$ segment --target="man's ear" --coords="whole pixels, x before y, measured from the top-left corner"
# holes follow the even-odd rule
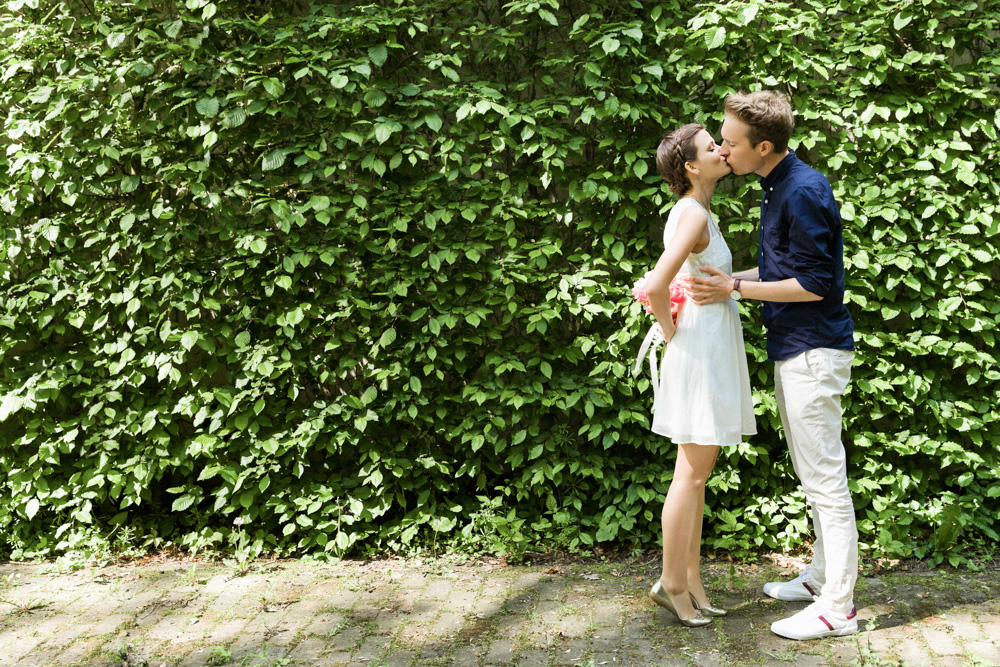
[[[775,151],[773,143],[767,140],[763,140],[755,147],[761,157],[765,157]]]

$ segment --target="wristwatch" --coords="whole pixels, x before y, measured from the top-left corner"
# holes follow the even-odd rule
[[[736,278],[738,279],[734,279],[734,286],[733,290],[729,294],[730,298],[738,302],[742,297],[740,290],[741,279]]]

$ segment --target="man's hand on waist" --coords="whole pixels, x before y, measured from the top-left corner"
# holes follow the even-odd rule
[[[732,277],[715,267],[707,266],[699,266],[700,270],[711,275],[708,276],[689,276],[689,290],[693,301],[698,305],[705,305],[730,299],[730,295],[734,288],[736,282]]]

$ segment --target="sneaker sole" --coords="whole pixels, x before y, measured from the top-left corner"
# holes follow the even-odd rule
[[[786,634],[774,629],[773,625],[770,630],[777,635],[789,639],[800,641],[830,637],[843,636],[854,634],[858,632],[857,626],[852,627],[850,626],[836,630],[824,632],[812,635],[802,636],[795,636],[791,634]]]
[[[799,594],[775,592],[771,592],[765,591],[765,594],[774,599],[791,602],[796,602],[800,601],[811,602],[814,600],[813,596],[808,594]]]
[[[792,586],[785,584],[779,584],[772,587],[765,585],[764,589],[764,593],[772,598],[784,601],[805,601],[812,602],[815,594],[807,585],[803,584]]]

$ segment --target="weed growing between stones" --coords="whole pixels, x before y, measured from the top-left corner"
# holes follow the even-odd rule
[[[858,658],[851,662],[849,667],[897,667],[899,663],[888,660],[883,660],[872,647],[870,639],[867,639],[865,646],[859,646],[860,654]]]
[[[42,608],[47,605],[33,598],[12,598],[0,597],[0,603],[8,604],[14,607],[13,613],[18,614],[26,614]]]
[[[213,647],[206,658],[205,665],[216,666],[228,664],[232,656],[231,651],[223,647]]]
[[[233,569],[234,576],[243,576],[250,572],[253,568],[252,563],[252,556],[248,547],[248,537],[246,532],[242,528],[243,521],[242,517],[238,517],[233,521],[236,527],[235,531],[237,535],[234,547],[234,557],[224,560],[225,564]]]
[[[111,662],[111,667],[149,667],[148,659],[144,656],[141,650],[136,648],[126,643],[119,646],[106,650],[106,654]]]

